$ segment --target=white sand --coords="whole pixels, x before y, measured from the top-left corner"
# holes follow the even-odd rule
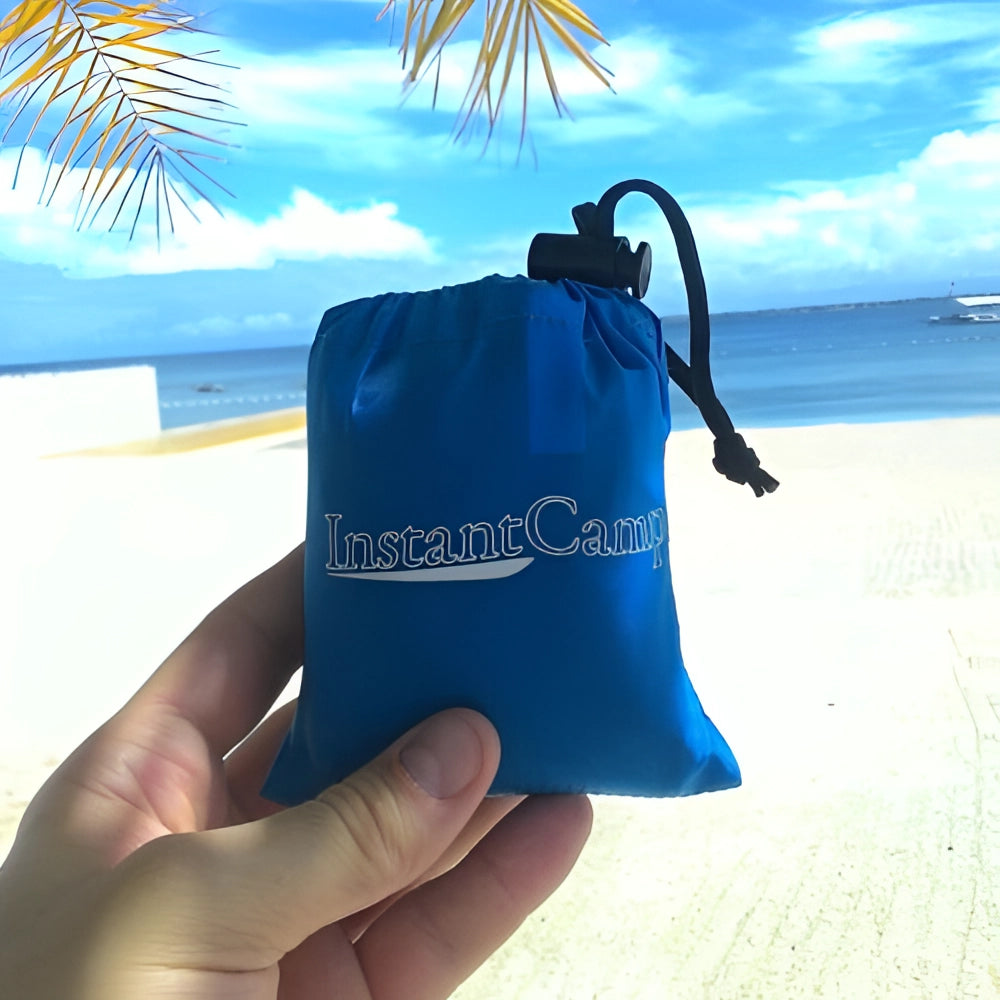
[[[745,785],[736,791],[673,802],[597,799],[595,832],[581,862],[559,894],[456,996],[464,1000],[828,998],[986,998],[1000,995],[1000,569],[1000,418],[904,424],[756,431],[746,435],[783,487],[762,501],[713,473],[708,432],[674,434],[667,452],[671,550],[685,655],[696,689],[742,761]],[[168,457],[63,459],[9,464],[0,525],[0,605],[6,617],[0,633],[0,858],[25,801],[56,761],[105,717],[218,599],[293,545],[304,528],[305,451],[257,442]]]

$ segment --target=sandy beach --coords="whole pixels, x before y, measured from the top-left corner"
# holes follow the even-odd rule
[[[761,501],[715,474],[707,431],[672,434],[666,455],[670,544],[685,661],[703,703],[734,749],[744,771],[742,789],[686,800],[595,799],[595,830],[581,861],[561,891],[456,995],[459,1000],[783,1000],[789,998],[952,1000],[1000,995],[1000,416],[958,420],[743,431],[782,488]],[[174,454],[81,456],[46,459],[0,456],[5,480],[0,522],[0,858],[5,856],[26,801],[65,754],[107,717],[210,608],[299,541],[304,529],[306,457],[300,434],[286,433]]]

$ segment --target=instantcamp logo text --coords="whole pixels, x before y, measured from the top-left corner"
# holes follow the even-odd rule
[[[637,517],[622,517],[610,522],[594,517],[582,521],[576,500],[563,496],[546,496],[534,502],[520,518],[508,514],[495,523],[485,521],[464,523],[455,532],[444,526],[422,529],[410,525],[403,529],[378,532],[343,531],[343,514],[326,514],[329,537],[329,559],[325,568],[330,576],[383,581],[418,582],[497,579],[512,576],[526,569],[537,556],[567,557],[579,554],[588,557],[620,557],[651,551],[653,569],[663,566],[663,549],[666,538],[666,513],[662,506]]]

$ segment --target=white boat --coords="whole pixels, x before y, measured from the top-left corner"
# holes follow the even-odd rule
[[[949,316],[929,316],[929,322],[950,323],[1000,323],[1000,312],[989,307],[1000,307],[1000,294],[992,293],[988,294],[955,297],[955,302],[971,310],[963,313],[956,313]]]

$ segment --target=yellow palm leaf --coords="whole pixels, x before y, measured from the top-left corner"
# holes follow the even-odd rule
[[[194,120],[233,125],[222,117],[218,88],[198,81],[192,71],[213,53],[184,54],[168,43],[170,38],[195,31],[192,17],[174,6],[173,0],[140,3],[88,0],[24,0],[0,21],[0,79],[9,78],[0,91],[0,101],[9,100],[15,105],[1,141],[7,141],[17,129],[23,129],[22,147],[38,134],[46,135],[48,168],[41,197],[48,204],[79,167],[78,225],[91,225],[104,211],[112,215],[111,228],[130,204],[134,211],[133,232],[145,205],[155,203],[158,236],[161,207],[172,226],[171,192],[177,196],[176,180],[208,199],[195,182],[197,174],[224,191],[198,164],[209,155],[203,150],[182,149],[179,143],[192,136],[200,143],[226,145],[219,138],[189,129],[183,123]],[[124,183],[132,169],[137,170],[130,183]]]
[[[538,51],[547,84],[558,112],[567,110],[558,90],[551,60],[539,22],[543,21],[559,41],[605,86],[611,87],[607,73],[573,33],[578,33],[602,44],[608,44],[593,21],[578,7],[567,0],[487,0],[482,46],[462,106],[464,112],[458,131],[462,132],[478,113],[485,111],[491,129],[495,125],[506,95],[515,62],[521,57],[523,86],[522,139],[527,117],[527,86],[532,38]],[[443,49],[475,4],[475,0],[408,0],[402,50],[404,65],[409,64],[407,79],[410,85],[415,84],[431,64],[439,60]],[[379,15],[384,16],[399,0],[389,0]]]
[[[159,238],[161,210],[173,226],[173,196],[190,210],[181,186],[216,207],[200,185],[200,178],[225,191],[201,166],[210,156],[204,145],[227,145],[204,127],[233,123],[223,118],[219,88],[199,81],[197,71],[214,53],[184,54],[170,43],[180,34],[197,31],[194,20],[168,0],[128,3],[117,0],[22,0],[0,22],[0,102],[11,101],[14,107],[0,145],[20,130],[21,151],[38,136],[46,137],[48,166],[41,199],[48,202],[73,176],[79,176],[78,226],[90,225],[101,215],[110,215],[112,229],[128,206],[134,208],[133,232],[145,205],[154,205]],[[506,98],[518,59],[521,64],[523,141],[527,110],[530,51],[533,44],[558,113],[564,110],[542,27],[610,89],[607,75],[581,41],[581,37],[607,44],[597,27],[581,9],[567,0],[486,0],[483,36],[472,79],[461,105],[459,134],[479,112],[485,112],[491,132]],[[402,50],[408,85],[413,87],[433,64],[440,68],[441,53],[478,0],[408,0]],[[391,10],[399,0],[388,0],[379,17]]]

